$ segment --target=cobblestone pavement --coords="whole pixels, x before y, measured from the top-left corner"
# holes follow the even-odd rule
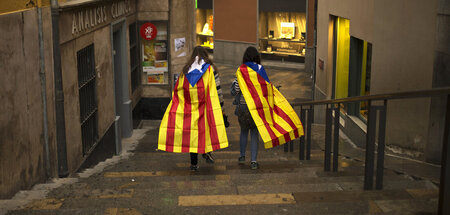
[[[341,144],[343,156],[339,157],[339,172],[323,172],[323,126],[317,125],[313,127],[313,143],[311,160],[299,162],[297,148],[292,152],[287,152],[281,147],[266,150],[260,145],[258,157],[260,169],[251,171],[248,160],[245,165],[238,165],[239,149],[239,127],[233,112],[229,90],[236,68],[224,65],[218,65],[226,100],[226,112],[230,117],[231,126],[227,130],[230,147],[213,153],[216,160],[214,164],[207,164],[200,156],[198,172],[189,172],[189,155],[156,151],[159,121],[144,121],[142,128],[134,130],[133,138],[125,139],[123,153],[69,178],[56,180],[52,183],[36,186],[33,190],[19,193],[11,200],[0,200],[0,214],[5,213],[10,215],[27,214],[39,215],[58,214],[64,215],[81,214],[122,215],[156,214],[339,214],[436,214],[438,193],[437,186],[430,179],[412,176],[394,169],[385,168],[384,191],[362,191],[364,168],[358,150],[350,148],[344,139]],[[282,85],[281,91],[288,99],[308,98],[310,82],[309,75],[300,70],[275,69],[267,69],[272,82]],[[405,159],[402,164],[397,166],[408,165],[412,168],[421,167],[425,169],[428,167]]]

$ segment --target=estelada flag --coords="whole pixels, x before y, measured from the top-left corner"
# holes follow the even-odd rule
[[[265,148],[271,148],[275,146],[281,145],[297,138],[304,134],[302,124],[298,116],[285,98],[271,83],[264,68],[260,65],[252,62],[247,62],[239,67],[236,73],[239,86],[247,104],[249,110],[264,143]]]
[[[204,153],[228,147],[228,142],[224,123],[222,110],[220,104],[214,76],[214,70],[212,66],[196,59],[190,70],[186,75],[181,74],[176,82],[172,96],[172,100],[167,108],[162,120],[159,131],[158,148],[160,150],[171,152],[181,152]]]

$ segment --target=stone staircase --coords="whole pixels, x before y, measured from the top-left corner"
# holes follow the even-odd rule
[[[232,125],[227,130],[230,147],[213,153],[216,159],[215,164],[208,164],[199,156],[200,169],[196,172],[189,171],[189,155],[156,151],[159,121],[145,121],[141,129],[135,130],[132,138],[124,140],[124,153],[70,178],[62,185],[43,185],[36,189],[47,189],[44,195],[24,201],[20,195],[16,198],[20,207],[7,212],[1,207],[9,204],[0,202],[0,214],[65,215],[83,214],[116,215],[164,214],[281,214],[436,214],[438,203],[438,183],[439,167],[421,164],[407,159],[386,157],[384,176],[384,190],[363,191],[364,165],[364,151],[353,148],[341,140],[338,172],[323,172],[324,153],[322,152],[324,139],[323,127],[313,126],[311,160],[303,161],[298,160],[298,142],[294,152],[284,152],[283,146],[267,150],[260,144],[258,159],[260,169],[251,171],[248,161],[246,165],[238,165],[239,149],[239,126],[233,113],[234,107],[230,104],[233,98],[226,92],[233,79],[236,68],[218,64],[225,96],[225,110]],[[283,86],[282,90],[286,98],[291,98],[310,95],[310,80],[308,74],[299,70],[275,69],[271,68],[271,80]],[[251,156],[248,150],[247,157]]]
[[[363,191],[364,162],[343,156],[339,157],[339,172],[323,172],[323,151],[314,145],[310,161],[299,161],[297,152],[284,152],[283,146],[267,150],[262,147],[259,149],[258,160],[261,169],[251,170],[248,164],[239,166],[237,160],[239,156],[238,131],[237,127],[231,127],[229,133],[230,147],[214,153],[216,160],[215,164],[207,164],[199,155],[200,169],[196,172],[189,171],[189,155],[156,151],[158,129],[148,126],[146,134],[135,149],[130,150],[133,155],[107,167],[102,171],[87,177],[80,177],[76,183],[64,185],[49,192],[45,199],[37,199],[17,210],[9,211],[9,214],[72,214],[259,214],[435,214],[438,202],[438,187],[428,180],[419,179],[393,170],[385,169],[384,190]]]

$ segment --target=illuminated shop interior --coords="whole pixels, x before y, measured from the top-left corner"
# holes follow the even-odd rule
[[[196,38],[196,45],[201,46],[205,48],[212,53],[214,48],[214,33],[213,29],[214,21],[212,6],[212,1],[196,1],[196,20],[195,24]]]
[[[261,11],[259,14],[259,48],[263,58],[267,59],[276,60],[300,62],[304,62],[306,38],[306,14],[297,12],[265,12]]]

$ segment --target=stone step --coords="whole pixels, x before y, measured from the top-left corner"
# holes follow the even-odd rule
[[[206,196],[191,195],[187,196],[178,196],[171,194],[158,191],[146,190],[132,198],[112,199],[83,198],[75,199],[64,199],[61,207],[55,210],[40,210],[35,208],[34,210],[19,210],[8,213],[13,215],[24,214],[33,214],[37,215],[46,214],[91,214],[107,214],[115,208],[124,208],[120,210],[130,212],[122,214],[170,214],[174,213],[193,214],[202,214],[214,212],[222,214],[232,214],[238,212],[248,214],[299,214],[318,214],[322,213],[329,214],[363,214],[372,213],[405,214],[418,213],[416,212],[436,214],[437,200],[438,191],[422,189],[420,190],[396,190],[374,191],[339,191],[317,192],[294,192],[292,195],[295,202],[287,204],[274,204],[268,201],[264,204],[258,203],[256,208],[254,198],[249,199],[246,205],[226,205],[202,207],[183,207],[183,199],[188,199],[192,202],[196,202],[195,198],[203,198],[205,203],[210,203],[209,199],[213,199],[220,202],[222,198],[230,198],[242,196],[246,196],[241,194],[216,195],[210,194]]]
[[[258,174],[252,175],[248,174],[224,175],[216,175],[215,179],[207,178],[208,179],[202,178],[202,180],[195,180],[189,177],[184,178],[180,177],[176,180],[171,177],[161,177],[149,179],[144,177],[138,178],[113,178],[113,181],[106,178],[102,181],[92,180],[79,181],[78,185],[73,185],[72,189],[79,189],[79,186],[86,188],[106,189],[110,188],[117,189],[152,188],[165,187],[169,188],[170,187],[181,189],[185,187],[197,187],[210,186],[227,185],[229,184],[238,186],[251,185],[279,185],[302,184],[340,183],[350,182],[363,184],[364,177],[360,176],[346,176],[334,178],[326,177],[316,177],[314,171],[310,171],[310,175],[294,173],[274,174]],[[410,183],[413,179],[400,175],[386,176],[385,179],[386,183],[397,182]]]
[[[292,174],[281,178],[271,178],[270,175],[261,175],[259,179],[254,178],[252,182],[249,177],[246,180],[241,178],[230,178],[227,180],[202,180],[166,181],[162,180],[144,181],[137,179],[133,181],[127,181],[123,180],[117,181],[110,181],[99,183],[87,182],[80,182],[61,189],[56,189],[47,196],[58,199],[79,198],[131,198],[140,193],[144,190],[161,191],[186,195],[206,195],[211,193],[218,194],[233,194],[283,193],[306,192],[346,191],[344,192],[363,191],[362,187],[363,183],[361,177],[341,177],[340,180],[331,180],[331,178],[324,178],[304,177],[299,180]],[[391,176],[386,178],[384,186],[386,190],[419,189],[433,190],[437,192],[438,188],[427,181],[417,181],[401,176]],[[424,196],[419,191],[416,196]]]
[[[100,206],[98,202],[94,202],[84,199],[81,201],[74,201],[69,204],[74,205],[82,205],[87,206],[74,209],[65,208],[53,211],[43,210],[20,210],[9,213],[8,215],[44,215],[55,214],[62,215],[85,214],[101,214],[110,215],[106,213],[112,209],[119,208],[133,213],[117,213],[117,215],[166,214],[236,214],[236,210],[241,214],[252,214],[265,215],[280,214],[295,215],[299,213],[303,215],[330,214],[344,215],[355,214],[436,214],[437,203],[437,199],[430,200],[418,199],[384,200],[355,201],[349,202],[312,202],[291,204],[239,205],[211,206],[206,207],[184,207],[176,205],[177,201],[173,198],[165,197],[164,200],[153,201],[149,202],[139,199],[131,199],[124,201],[112,201],[109,204],[111,208]],[[107,203],[100,203],[104,205]]]

